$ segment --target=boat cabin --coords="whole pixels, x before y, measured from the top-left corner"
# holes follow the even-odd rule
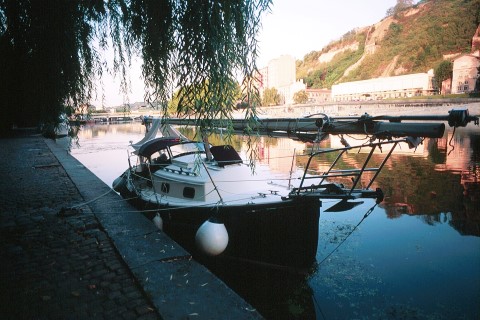
[[[202,164],[202,160],[207,165],[212,174],[216,174],[226,166],[237,164],[244,162],[234,148],[230,145],[214,146],[209,147],[213,157],[212,161],[207,160],[205,148],[203,143],[192,141],[183,141],[178,138],[162,138],[164,137],[151,140],[142,145],[137,152],[139,159],[138,174],[149,180],[149,184],[153,186],[155,192],[161,195],[179,199],[199,201],[205,201],[213,186],[206,168]]]

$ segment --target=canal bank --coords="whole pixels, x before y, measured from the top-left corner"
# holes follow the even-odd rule
[[[4,163],[0,170],[0,255],[2,262],[0,269],[1,314],[3,319],[26,318],[50,319],[67,318],[177,319],[198,318],[218,319],[227,316],[232,319],[253,319],[261,317],[254,309],[203,266],[194,261],[190,255],[134,209],[54,141],[45,139],[33,131],[18,131],[16,137],[0,139],[0,153]]]

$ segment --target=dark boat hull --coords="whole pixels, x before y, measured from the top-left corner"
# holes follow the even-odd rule
[[[280,267],[303,268],[309,268],[315,261],[318,242],[319,223],[321,202],[317,197],[305,195],[292,197],[275,203],[237,206],[221,206],[214,208],[209,207],[179,208],[156,205],[137,198],[132,203],[140,210],[149,210],[158,208],[163,221],[164,231],[195,256],[204,258],[195,245],[195,236],[198,229],[205,221],[212,217],[219,219],[225,224],[229,237],[228,245],[224,252],[215,258],[230,258],[255,263]],[[121,193],[124,198],[132,198],[133,195],[125,187]],[[148,218],[152,218],[156,215],[151,211],[145,211]]]
[[[229,236],[229,244],[222,255],[237,259],[279,266],[298,267],[310,267],[315,260],[317,250],[320,209],[320,202],[317,198],[309,197],[294,198],[270,205],[262,205],[235,207],[221,207],[216,214],[213,210],[197,209],[191,209],[185,212],[170,211],[161,214],[164,222],[166,232],[170,234],[181,243],[196,251],[193,241],[196,233],[202,223],[214,215],[224,223]]]

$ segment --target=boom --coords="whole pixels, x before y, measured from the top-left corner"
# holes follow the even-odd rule
[[[478,116],[470,116],[467,109],[451,109],[448,115],[420,115],[398,116],[371,116],[367,114],[355,117],[330,117],[324,114],[318,114],[303,118],[275,118],[259,119],[253,124],[245,119],[232,119],[232,125],[235,132],[242,133],[249,127],[260,134],[279,136],[286,136],[302,140],[311,141],[317,140],[321,135],[332,134],[367,134],[382,139],[390,139],[394,137],[420,137],[439,138],[444,135],[446,121],[450,127],[465,127],[468,123],[473,122],[478,126],[479,122]],[[167,124],[173,125],[196,126],[198,120],[185,118],[170,118],[162,120]],[[212,120],[214,126],[221,128],[225,120]],[[430,121],[438,121],[433,123]]]

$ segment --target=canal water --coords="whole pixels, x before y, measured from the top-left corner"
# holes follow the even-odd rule
[[[317,263],[310,270],[301,274],[246,265],[208,265],[212,270],[268,319],[480,319],[480,131],[478,127],[460,128],[454,133],[448,130],[442,139],[427,139],[414,152],[405,146],[393,154],[373,186],[382,188],[386,197],[362,222],[364,216],[374,204],[373,200],[365,200],[354,208],[343,212],[331,212],[326,210],[334,203],[328,200],[323,201],[320,223]],[[142,139],[144,128],[138,123],[86,126],[82,128],[77,142],[72,144],[71,153],[109,186],[127,167],[128,144]],[[306,161],[304,155],[314,146],[283,138],[261,138],[256,147],[259,158],[256,171],[261,172],[267,169],[277,174],[298,176]],[[360,166],[366,157],[364,152],[349,154],[344,165]],[[245,153],[246,147],[242,139],[237,137],[233,144],[236,149]],[[322,143],[322,147],[338,146],[339,138],[332,137]],[[330,159],[313,164],[321,171]],[[373,161],[380,161],[380,155],[374,155]]]

